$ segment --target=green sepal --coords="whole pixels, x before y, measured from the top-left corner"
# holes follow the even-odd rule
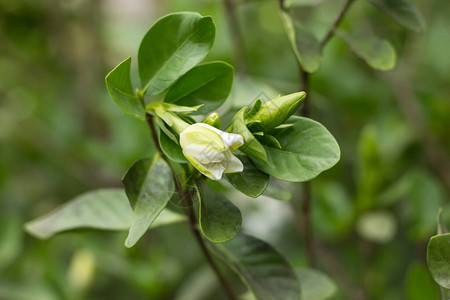
[[[258,140],[254,136],[251,131],[247,127],[244,118],[244,116],[248,108],[249,107],[244,107],[234,116],[231,127],[229,129],[230,132],[242,135],[244,140],[244,145],[240,147],[241,151],[252,157],[260,160],[264,162],[268,162],[266,152],[264,148]]]
[[[168,103],[157,102],[153,102],[146,106],[147,112],[161,119],[175,132],[179,134],[190,125],[189,123],[184,120],[176,114],[185,115],[198,110],[201,106],[201,105],[193,107],[179,106],[174,104]]]
[[[268,134],[265,134],[259,137],[260,142],[261,141],[266,145],[270,147],[274,146],[275,147],[281,149],[282,147],[279,141],[273,136]]]
[[[257,99],[251,109],[246,115],[245,117],[247,120],[252,118],[260,109],[262,105],[262,103],[261,99]]]
[[[167,127],[163,120],[157,117],[154,118],[155,122],[161,130],[163,132],[173,141],[177,144],[179,144],[179,142],[177,136],[168,128]]]

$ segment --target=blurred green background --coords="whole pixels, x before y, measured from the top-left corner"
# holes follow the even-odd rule
[[[131,250],[122,246],[127,233],[93,232],[66,233],[45,241],[36,240],[23,231],[23,223],[49,211],[82,192],[96,188],[121,186],[121,177],[134,160],[153,152],[153,148],[145,125],[121,112],[110,99],[104,83],[105,74],[130,54],[135,63],[140,40],[156,19],[170,12],[193,11],[212,16],[217,27],[215,44],[207,60],[223,60],[233,63],[233,45],[223,1],[216,0],[65,0],[0,0],[0,300],[93,299],[167,299],[186,300],[221,299],[219,287],[184,223],[155,229]],[[389,72],[374,71],[355,55],[341,39],[333,38],[326,48],[321,69],[311,76],[311,117],[323,123],[338,140],[343,156],[338,165],[312,181],[314,233],[326,251],[318,253],[319,265],[340,287],[335,299],[345,299],[363,289],[368,299],[438,299],[438,291],[426,268],[426,244],[436,230],[436,214],[441,206],[444,210],[444,222],[450,221],[449,191],[450,187],[450,6],[447,0],[418,0],[414,2],[425,17],[427,28],[423,33],[408,32],[363,0],[354,4],[342,25],[347,30],[373,33],[390,41],[398,53],[398,66]],[[235,0],[235,7],[243,40],[247,76],[240,74],[225,109],[232,110],[260,98],[299,90],[297,65],[283,30],[276,0]],[[251,200],[235,191],[228,196],[243,212],[243,230],[269,242],[282,252],[294,267],[305,266],[303,243],[296,230],[289,203],[274,198],[291,198],[298,204],[300,193],[298,186],[273,181],[273,195]],[[344,1],[326,0],[317,5],[298,8],[295,13],[319,37],[324,35]]]

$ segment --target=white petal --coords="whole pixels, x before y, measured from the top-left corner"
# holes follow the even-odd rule
[[[204,175],[213,180],[220,180],[225,170],[225,167],[220,163],[211,163],[213,164],[204,165],[205,168],[210,172],[211,172],[212,176],[209,175],[202,172]]]
[[[237,149],[238,148],[244,144],[244,141],[242,136],[238,134],[230,133],[222,131],[214,127],[204,123],[195,123],[198,125],[209,129],[214,131],[220,135],[225,145],[226,149],[233,148],[233,150]]]
[[[184,148],[183,152],[185,156],[193,157],[194,158],[202,164],[216,163],[222,161],[225,157],[225,155],[221,152],[219,152],[211,148],[205,147],[201,145],[191,144]]]
[[[242,172],[243,170],[243,165],[241,161],[234,155],[229,151],[225,154],[226,158],[222,164],[226,164],[224,166],[225,168],[224,173],[233,173]]]

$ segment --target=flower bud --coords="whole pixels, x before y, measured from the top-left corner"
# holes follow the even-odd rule
[[[228,133],[220,130],[207,124],[201,123],[196,123],[186,128],[180,135],[180,146],[182,147],[184,156],[189,160],[194,167],[204,175],[213,180],[220,180],[224,173],[234,173],[243,171],[243,165],[239,159],[231,153],[244,144],[243,137],[238,134]]]
[[[287,119],[296,112],[305,99],[306,94],[304,91],[278,97],[262,105],[258,111],[246,121],[253,130],[254,127],[258,131],[268,131],[280,125]]]
[[[205,118],[202,122],[202,123],[210,125],[216,128],[220,128],[221,122],[218,114],[219,113],[213,112]]]

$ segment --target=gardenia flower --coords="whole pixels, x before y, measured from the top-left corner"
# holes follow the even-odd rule
[[[183,150],[184,155],[198,171],[209,178],[215,180],[220,180],[224,173],[234,173],[243,171],[243,163],[231,153],[244,144],[243,138],[240,134],[228,133],[220,130],[207,124],[201,123],[196,123],[188,127],[180,133],[180,144]]]

